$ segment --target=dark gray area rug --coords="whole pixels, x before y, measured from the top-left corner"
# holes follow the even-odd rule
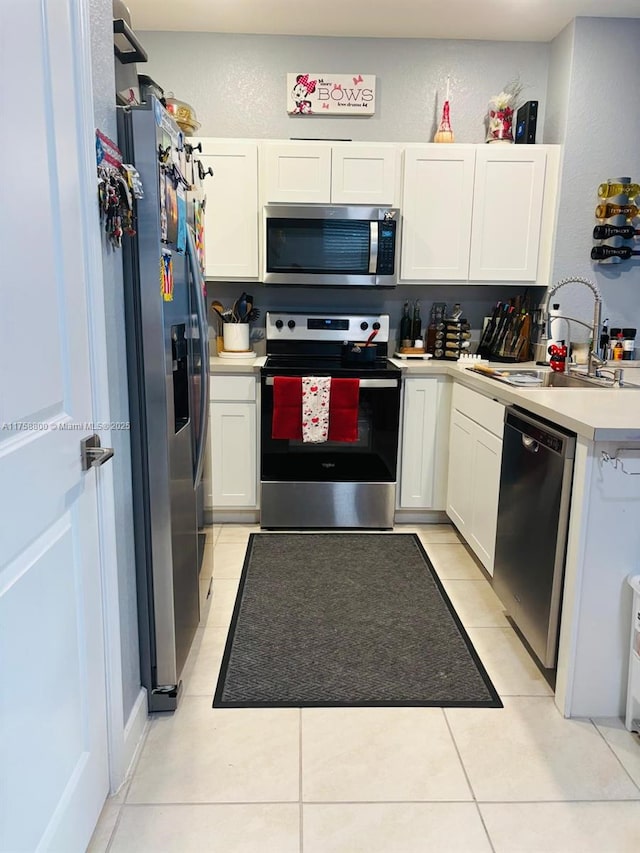
[[[498,696],[416,534],[336,533],[268,533],[251,534],[213,704],[218,707],[398,706],[503,707]]]

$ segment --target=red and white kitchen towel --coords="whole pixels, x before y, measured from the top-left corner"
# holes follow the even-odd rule
[[[320,443],[326,441],[355,442],[358,436],[359,379],[312,377],[274,377],[272,437],[276,439],[296,439],[308,443]]]
[[[316,377],[310,376],[302,378],[302,440],[306,443],[319,443],[327,441],[329,429],[329,409],[331,377]]]

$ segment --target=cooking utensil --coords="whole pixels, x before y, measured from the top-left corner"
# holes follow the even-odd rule
[[[223,305],[218,301],[214,300],[211,304],[210,309],[214,311],[218,316],[223,323],[225,320],[224,314],[225,310]]]
[[[243,323],[246,322],[246,316],[248,312],[247,294],[244,291],[236,302],[234,306],[234,313],[237,317],[239,322]]]
[[[371,343],[378,333],[379,329],[373,329],[366,342],[361,344],[350,342],[343,345],[342,352],[343,360],[348,363],[354,362],[358,363],[365,362],[375,362],[377,355],[377,346]]]

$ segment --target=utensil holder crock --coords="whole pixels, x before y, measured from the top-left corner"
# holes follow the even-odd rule
[[[248,323],[224,323],[223,329],[224,350],[228,352],[246,352],[250,350],[249,341],[250,339]]]

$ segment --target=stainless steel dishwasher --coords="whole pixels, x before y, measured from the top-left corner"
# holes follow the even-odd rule
[[[545,668],[554,669],[556,664],[559,624],[575,445],[575,435],[514,407],[506,408],[501,472],[493,586],[511,618]]]

